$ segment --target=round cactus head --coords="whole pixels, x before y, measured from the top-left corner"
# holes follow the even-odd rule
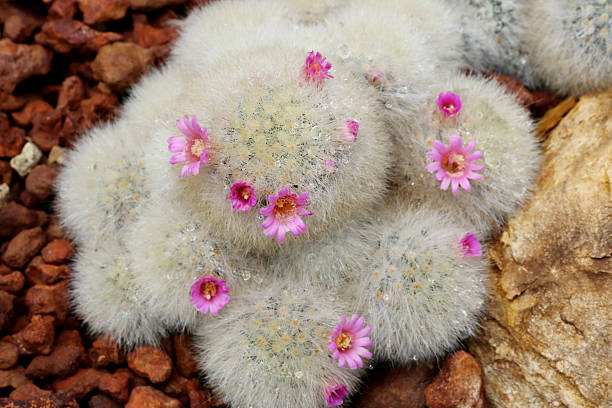
[[[176,107],[170,107],[175,117],[164,124],[161,132],[168,142],[169,155],[157,143],[154,161],[156,192],[165,189],[169,182],[174,198],[200,203],[208,209],[202,215],[220,228],[226,238],[244,248],[258,250],[276,248],[290,236],[315,236],[317,232],[336,228],[361,209],[371,206],[385,188],[386,171],[390,163],[390,143],[380,121],[379,104],[365,77],[323,56],[320,52],[297,50],[279,47],[260,49],[238,55],[228,55],[199,79],[185,78],[183,97]]]

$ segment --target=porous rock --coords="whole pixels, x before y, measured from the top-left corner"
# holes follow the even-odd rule
[[[503,233],[490,252],[495,265],[491,280],[494,289],[482,334],[469,345],[470,352],[481,362],[484,372],[486,397],[493,407],[559,406],[592,408],[612,406],[612,350],[609,346],[612,342],[612,220],[611,214],[612,155],[612,90],[596,95],[586,95],[574,106],[548,136],[544,145],[544,163],[533,196],[521,212],[508,222]]]
[[[51,67],[51,62],[53,55],[50,51],[39,45],[16,44],[8,38],[0,39],[0,91],[10,93],[14,90],[18,83],[34,75],[44,75],[48,73]]]
[[[146,72],[153,63],[154,59],[153,53],[149,50],[133,43],[123,42],[117,42],[101,48],[91,66],[95,79],[103,81],[115,90],[123,90],[139,79],[142,74]]]

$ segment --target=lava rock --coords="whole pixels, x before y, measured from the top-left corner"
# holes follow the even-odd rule
[[[57,109],[64,113],[68,110],[73,110],[78,109],[85,95],[85,89],[82,81],[77,75],[72,75],[63,81],[58,98]]]
[[[41,226],[46,224],[48,220],[48,215],[44,212],[31,210],[12,201],[0,211],[0,238],[6,238],[13,237],[21,231],[30,228]]]
[[[199,371],[197,364],[193,357],[192,348],[191,350],[192,345],[191,338],[185,334],[175,335],[173,341],[176,358],[176,365],[181,374],[187,377],[191,377],[197,375]]]
[[[136,387],[132,390],[128,403],[124,407],[126,408],[177,408],[181,406],[180,402],[177,400],[167,396],[159,390],[149,386],[142,386]]]
[[[124,90],[140,78],[140,76],[150,68],[154,61],[154,57],[151,51],[136,44],[125,42],[117,42],[101,48],[91,66],[95,79],[103,81],[107,84],[114,90]]]
[[[14,271],[8,274],[0,276],[0,290],[7,291],[7,292],[16,293],[20,291],[24,286],[25,282],[25,278],[21,272],[18,271]]]
[[[13,126],[8,128],[5,130],[0,127],[0,157],[12,157],[20,153],[22,148],[25,143],[25,130],[18,127]],[[2,120],[1,115],[5,115],[0,113],[0,121]]]
[[[6,326],[13,314],[14,302],[15,296],[14,296],[7,292],[0,290],[0,329]]]
[[[55,334],[54,317],[43,315],[33,315],[30,322],[20,331],[12,335],[6,337],[5,340],[14,344],[19,348],[20,355],[47,354],[51,352]]]
[[[47,240],[45,232],[39,227],[34,228],[22,231],[18,234],[10,241],[2,258],[2,259],[5,264],[14,268],[21,268],[46,244]]]
[[[118,402],[123,403],[128,401],[130,380],[130,375],[124,372],[117,372],[114,374],[104,373],[100,378],[98,385],[99,390],[106,393]]]
[[[93,29],[81,22],[67,18],[61,18],[47,21],[42,27],[41,32],[35,35],[35,41],[40,44],[47,46],[59,53],[65,54],[73,50],[89,53],[97,52],[103,46],[122,39],[122,35],[117,33],[109,32],[100,32]]]
[[[86,24],[92,24],[120,19],[124,17],[129,5],[129,0],[78,0],[79,7],[83,13],[83,19]]]
[[[10,93],[14,90],[18,83],[34,75],[46,75],[50,70],[53,53],[39,45],[34,45],[16,44],[8,38],[0,39],[0,91]]]
[[[44,200],[54,192],[54,183],[58,173],[56,169],[47,165],[36,165],[27,176],[25,184],[26,190],[35,196],[40,200]],[[54,262],[46,261],[50,263],[56,263]],[[43,251],[43,259],[44,257],[44,249]],[[48,247],[51,243],[47,245]]]
[[[4,370],[8,369],[12,367],[17,363],[19,356],[19,351],[16,345],[4,341],[0,341],[0,370]]]
[[[123,362],[125,358],[124,353],[119,348],[116,342],[108,336],[100,336],[93,342],[92,347],[88,350],[88,354],[93,366],[96,367],[102,367],[111,364],[119,364]]]
[[[53,382],[53,387],[56,392],[61,391],[65,393],[73,395],[78,400],[83,398],[92,391],[97,388],[100,378],[104,374],[102,371],[90,368],[77,370],[77,373],[65,379],[58,379]]]
[[[140,346],[126,356],[129,368],[137,374],[141,376],[146,377],[153,383],[160,383],[166,381],[170,376],[172,372],[172,362],[169,356],[162,350],[158,348],[149,346]]]
[[[53,111],[53,107],[48,103],[41,99],[35,99],[28,102],[21,111],[13,113],[11,115],[13,119],[18,125],[23,126],[27,126],[31,125],[34,117],[38,113],[45,112],[49,112]]]
[[[475,408],[482,408],[484,404],[483,383],[482,370],[480,365],[470,354],[463,351],[458,351],[447,356],[440,371],[429,386],[424,390],[427,408],[452,408],[456,407]]]

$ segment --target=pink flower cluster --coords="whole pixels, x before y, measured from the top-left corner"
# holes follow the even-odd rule
[[[319,52],[310,51],[308,54],[305,62],[302,68],[302,76],[305,80],[307,82],[313,83],[319,86],[327,79],[334,78],[334,77],[328,73],[332,66]]]

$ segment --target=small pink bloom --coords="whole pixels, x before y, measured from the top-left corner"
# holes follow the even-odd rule
[[[460,111],[462,106],[461,99],[459,96],[451,92],[447,92],[445,93],[440,93],[437,100],[437,104],[441,112],[447,117],[451,117],[457,115]]]
[[[289,231],[295,236],[305,233],[307,229],[300,216],[307,215],[312,215],[312,213],[302,208],[311,204],[307,201],[308,191],[303,192],[299,197],[295,194],[290,193],[290,186],[285,186],[280,190],[276,196],[272,195],[268,196],[269,205],[259,211],[263,215],[267,217],[261,225],[265,234],[272,238],[276,236],[278,243],[284,243],[286,232]]]
[[[482,255],[481,246],[480,242],[477,239],[473,233],[468,233],[463,236],[461,240],[460,239],[461,250],[464,256],[469,257],[478,257]]]
[[[335,162],[331,159],[327,159],[324,164],[326,171],[330,173],[334,173],[337,169]]]
[[[335,78],[328,73],[332,66],[319,52],[310,51],[302,68],[302,75],[307,82],[311,82],[317,85],[321,85],[326,79]]]
[[[229,291],[225,281],[211,276],[203,276],[194,283],[191,287],[191,297],[190,301],[201,313],[205,314],[210,311],[211,315],[217,315],[218,311],[222,309],[225,304],[229,303],[230,298],[227,294]]]
[[[239,182],[232,185],[230,189],[230,195],[227,200],[232,202],[232,207],[234,211],[240,211],[247,212],[250,208],[256,204],[256,197],[253,188],[248,184],[243,182]]]
[[[382,71],[378,70],[373,70],[368,73],[368,79],[371,84],[376,86],[381,85],[384,79],[384,74]]]
[[[200,164],[205,164],[207,160],[207,147],[208,137],[206,128],[202,129],[198,123],[195,115],[190,119],[186,114],[182,121],[177,119],[177,127],[187,137],[171,137],[167,139],[168,147],[169,151],[177,154],[171,157],[170,163],[175,164],[181,162],[186,162],[180,173],[180,178],[191,175],[198,175]]]
[[[441,142],[437,140],[433,141],[433,150],[427,153],[428,157],[436,161],[426,166],[428,172],[437,172],[435,176],[437,181],[441,181],[440,189],[447,190],[450,184],[452,187],[452,194],[456,196],[459,185],[467,191],[471,190],[469,179],[481,179],[482,175],[474,172],[483,169],[483,166],[473,163],[482,157],[482,153],[479,151],[471,153],[475,146],[475,140],[470,141],[464,148],[461,137],[453,134],[449,135],[449,146],[447,147]]]
[[[359,129],[359,125],[357,121],[351,120],[347,120],[343,126],[338,129],[340,138],[344,144],[351,144],[355,142]]]
[[[328,387],[325,391],[326,402],[329,407],[333,407],[337,406],[342,405],[344,397],[348,395],[348,391],[347,387],[343,384],[336,384]]]
[[[356,369],[358,366],[363,368],[363,361],[360,357],[371,358],[372,353],[364,347],[373,346],[372,342],[367,336],[371,330],[370,326],[364,327],[364,317],[360,317],[356,314],[353,314],[350,321],[347,324],[346,315],[342,315],[342,321],[333,332],[331,341],[329,345],[329,350],[333,353],[332,357],[339,360],[339,367],[343,367],[347,362],[350,369]]]

